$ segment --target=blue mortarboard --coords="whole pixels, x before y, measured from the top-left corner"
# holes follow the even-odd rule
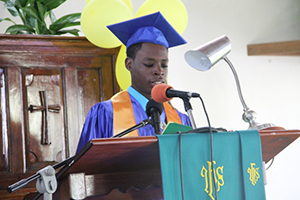
[[[163,45],[167,48],[172,47],[187,43],[179,34],[169,23],[163,16],[160,12],[157,12],[152,14],[133,19],[123,22],[107,26],[116,36],[127,48],[131,45],[136,43],[145,42],[153,43]]]

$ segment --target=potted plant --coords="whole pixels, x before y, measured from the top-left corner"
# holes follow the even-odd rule
[[[80,25],[80,21],[75,21],[80,18],[81,13],[75,13],[66,15],[58,19],[57,20],[52,10],[56,8],[67,0],[0,0],[0,1],[4,2],[4,5],[11,15],[15,17],[20,17],[23,24],[19,24],[15,23],[12,19],[8,18],[0,18],[0,23],[5,20],[14,23],[6,29],[5,33],[14,34],[25,34],[48,35],[57,35],[70,34],[78,36],[79,29],[66,29],[66,28]],[[51,25],[47,26],[46,20],[50,19]]]

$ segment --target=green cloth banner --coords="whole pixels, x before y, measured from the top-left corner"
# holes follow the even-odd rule
[[[177,200],[181,199],[190,200],[215,200],[215,191],[212,171],[215,171],[215,184],[217,192],[217,196],[219,200],[227,199],[234,200],[265,200],[264,180],[262,162],[261,143],[258,131],[254,130],[247,131],[223,132],[213,133],[213,163],[211,160],[210,133],[194,133],[182,134],[158,135],[161,168],[164,200]]]

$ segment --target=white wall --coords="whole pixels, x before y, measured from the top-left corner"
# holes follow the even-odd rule
[[[170,52],[170,84],[179,89],[196,91],[200,93],[205,103],[213,127],[223,127],[229,130],[236,130],[247,129],[247,124],[241,118],[243,111],[242,105],[239,100],[232,72],[225,62],[221,61],[209,71],[205,72],[196,71],[187,65],[183,57],[184,52],[224,34],[228,36],[232,43],[232,50],[228,57],[236,68],[240,80],[244,98],[248,106],[257,112],[258,116],[257,121],[263,123],[274,123],[287,129],[300,129],[300,78],[300,57],[286,56],[282,57],[268,56],[247,56],[247,44],[295,40],[300,40],[300,1],[290,0],[264,1],[257,0],[249,1],[230,0],[224,1],[188,0],[183,1],[187,8],[189,15],[189,24],[183,35],[189,43]],[[300,175],[298,171],[300,165],[300,138],[276,156],[272,166],[267,171],[266,195],[268,200],[300,199],[299,181]],[[202,108],[198,100],[193,101],[194,112],[198,126],[206,126]],[[182,102],[178,102],[177,107],[182,106]],[[175,70],[171,70],[174,65]]]
[[[263,123],[274,123],[287,129],[300,129],[300,79],[300,56],[247,56],[247,44],[300,40],[300,0],[290,0],[265,1],[257,0],[248,1],[230,0],[223,1],[195,0],[182,0],[186,7],[189,15],[189,22],[183,37],[188,41],[186,45],[170,49],[169,82],[175,89],[194,91],[200,93],[204,101],[212,126],[217,127],[223,127],[229,130],[244,130],[249,127],[242,119],[243,108],[238,96],[233,76],[228,65],[224,61],[220,61],[210,71],[204,72],[197,71],[188,66],[183,56],[186,51],[222,35],[227,35],[232,42],[232,49],[228,57],[236,68],[241,84],[243,95],[248,107],[256,111],[258,115],[257,121]],[[300,166],[300,138],[275,157],[274,163],[267,172],[266,196],[268,200],[299,199],[300,195],[300,174],[298,170]],[[81,12],[85,4],[85,0],[68,0],[64,5],[56,10],[57,18],[67,13]],[[207,124],[200,101],[192,99],[193,113],[198,127],[207,126]],[[133,8],[135,12],[144,1],[138,0],[132,0]],[[177,108],[184,112],[183,103],[178,99],[173,102]],[[0,17],[8,16],[5,10],[0,10]],[[0,27],[1,34],[5,30],[1,22]]]

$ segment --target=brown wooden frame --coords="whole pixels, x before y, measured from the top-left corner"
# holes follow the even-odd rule
[[[48,36],[22,35],[5,35],[0,35],[0,66],[3,70],[5,92],[2,96],[2,101],[6,103],[6,108],[1,110],[1,114],[7,116],[6,120],[2,121],[2,116],[0,121],[7,124],[7,131],[2,129],[1,130],[0,149],[7,149],[7,151],[0,151],[0,158],[9,161],[4,166],[0,165],[0,193],[1,199],[11,199],[23,196],[30,191],[35,190],[35,183],[30,184],[26,187],[13,194],[9,194],[6,190],[7,186],[23,178],[28,177],[33,174],[39,169],[54,162],[50,161],[31,164],[28,161],[28,146],[30,142],[28,138],[28,125],[26,121],[28,113],[28,108],[26,104],[26,97],[22,72],[27,71],[35,72],[46,70],[59,70],[62,78],[62,91],[64,119],[64,123],[65,145],[64,153],[66,157],[74,155],[81,130],[86,114],[92,105],[98,102],[109,99],[114,94],[121,90],[115,78],[115,62],[120,48],[104,49],[96,46],[91,43],[84,37]],[[99,94],[93,95],[93,99],[85,95],[83,108],[80,108],[78,91],[80,86],[79,82],[86,78],[79,76],[94,69],[99,75]],[[8,138],[7,147],[5,142],[2,138]],[[96,86],[90,90],[93,91],[98,90]],[[87,89],[85,94],[89,92]]]

